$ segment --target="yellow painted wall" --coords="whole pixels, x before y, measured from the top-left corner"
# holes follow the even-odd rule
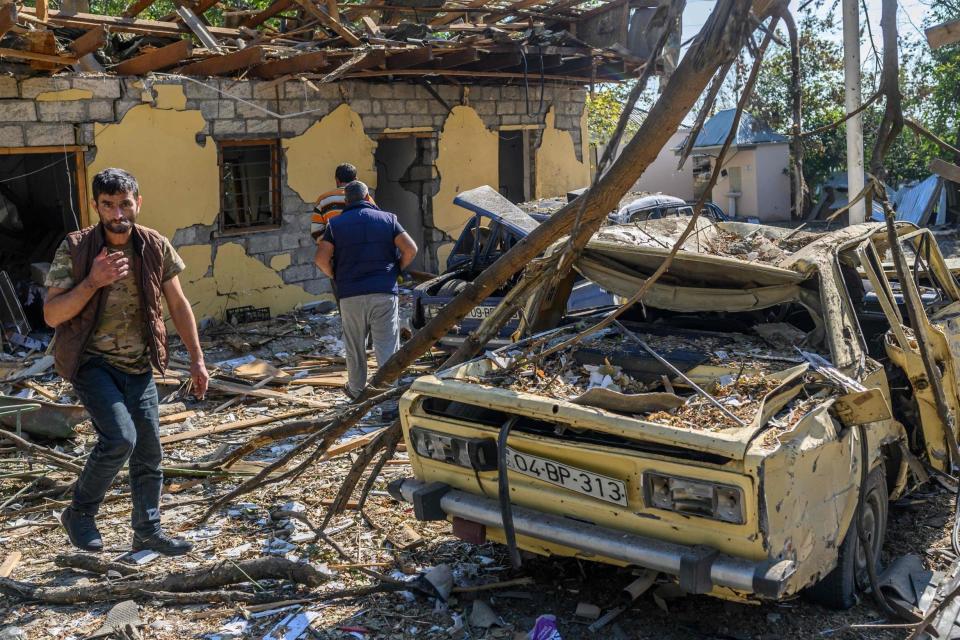
[[[196,143],[196,134],[204,130],[205,123],[200,111],[185,110],[185,97],[180,85],[161,85],[156,87],[158,92],[157,107],[144,103],[131,108],[118,124],[95,124],[97,154],[87,171],[90,180],[98,172],[109,167],[123,168],[133,174],[138,180],[143,201],[139,222],[158,231],[171,239],[178,228],[198,224],[211,224],[216,221],[219,210],[219,175],[216,146],[211,139],[202,147]],[[98,219],[94,212],[90,220]]]
[[[131,107],[119,124],[96,125],[96,159],[87,170],[90,178],[105,167],[119,167],[131,172],[138,180],[144,201],[139,222],[172,239],[178,229],[198,224],[215,224],[219,211],[219,173],[215,143],[210,139],[202,148],[194,137],[205,128],[200,111],[186,109],[186,98],[180,85],[157,85],[154,102]],[[269,266],[248,255],[240,243],[228,243],[219,247],[213,260],[213,247],[206,245],[179,246],[178,251],[187,266],[179,278],[198,320],[208,317],[222,318],[225,308],[244,305],[269,306],[273,315],[288,311],[298,304],[319,299],[298,286],[284,284],[278,271],[290,265],[291,255],[274,256]],[[371,148],[368,163],[372,168],[373,152]]]
[[[314,202],[319,195],[335,187],[334,173],[337,165],[348,162],[357,167],[359,179],[374,189],[376,185],[376,172],[374,161],[376,143],[365,134],[360,116],[345,103],[314,124],[300,136],[283,140],[283,147],[286,153],[287,183],[305,202]]]
[[[498,166],[499,162],[499,141],[497,133],[489,130],[474,110],[465,106],[456,106],[445,121],[439,140],[437,166],[440,178],[440,188],[432,203],[434,225],[456,239],[465,223],[473,214],[453,203],[453,198],[462,191],[484,185],[489,185],[496,189],[499,184]],[[452,248],[452,243],[447,243],[438,250],[439,264],[443,267]]]
[[[573,140],[569,132],[557,129],[555,125],[555,107],[551,107],[546,116],[544,129],[539,147],[536,153],[536,165],[535,198],[562,196],[571,190],[589,185],[589,164],[578,159]],[[583,120],[580,126],[583,130]]]

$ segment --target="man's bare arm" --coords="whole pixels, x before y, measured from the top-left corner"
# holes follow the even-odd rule
[[[414,260],[418,252],[418,248],[415,242],[409,234],[405,232],[396,236],[394,240],[396,246],[399,250],[401,254],[400,261],[400,267],[401,271],[406,269]]]
[[[178,333],[191,358],[190,372],[193,383],[194,394],[199,398],[204,398],[207,389],[209,377],[205,364],[197,330],[195,318],[191,307],[180,286],[178,277],[174,276],[162,284],[163,292],[171,318]]]
[[[45,323],[54,328],[78,315],[99,289],[127,276],[130,268],[129,261],[121,252],[109,253],[105,247],[95,258],[90,272],[85,279],[70,289],[49,287],[43,311]]]
[[[334,251],[334,245],[328,241],[321,239],[317,245],[317,251],[315,257],[315,263],[322,272],[330,278],[334,279],[334,273],[332,260]]]

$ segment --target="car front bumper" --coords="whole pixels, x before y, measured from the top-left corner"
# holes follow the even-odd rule
[[[723,587],[764,599],[777,600],[783,596],[796,568],[794,560],[756,562],[723,554],[709,547],[677,544],[620,531],[515,505],[511,509],[517,534],[575,549],[582,552],[583,557],[598,556],[676,576],[683,589],[689,593],[708,593],[716,587]],[[394,498],[413,504],[417,520],[441,520],[452,517],[495,528],[502,528],[502,516],[498,501],[453,489],[449,485],[438,482],[427,483],[413,478],[404,478],[390,484],[390,493]]]

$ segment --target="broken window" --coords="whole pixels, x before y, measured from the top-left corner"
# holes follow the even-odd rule
[[[262,141],[225,141],[220,143],[219,149],[221,176],[221,207],[220,226],[222,231],[245,229],[279,225],[281,221],[280,190],[280,149],[278,140]]]

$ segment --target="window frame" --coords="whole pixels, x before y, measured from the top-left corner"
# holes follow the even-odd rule
[[[217,141],[217,150],[219,181],[219,203],[218,230],[220,235],[233,235],[275,230],[282,226],[282,172],[281,168],[282,156],[280,139],[276,138],[264,138],[266,139],[222,140]],[[240,226],[226,226],[225,173],[224,150],[246,147],[268,147],[270,152],[270,165],[269,188],[271,199],[271,222],[262,224],[251,224]]]

